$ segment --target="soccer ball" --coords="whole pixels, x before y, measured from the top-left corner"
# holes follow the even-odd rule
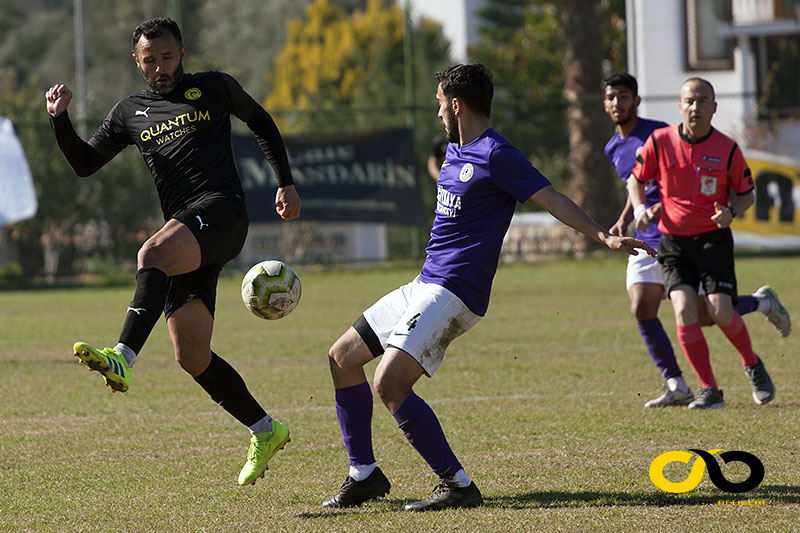
[[[279,319],[287,315],[295,308],[301,297],[301,282],[294,269],[281,261],[275,260],[267,260],[254,265],[244,276],[241,287],[241,293],[244,304],[253,314],[261,318],[272,320]]]

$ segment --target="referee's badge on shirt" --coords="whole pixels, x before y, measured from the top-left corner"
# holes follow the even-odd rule
[[[717,184],[718,178],[711,176],[701,176],[701,185],[700,192],[707,196],[712,196],[716,195],[717,189]]]

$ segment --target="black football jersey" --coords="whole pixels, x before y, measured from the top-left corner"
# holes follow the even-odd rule
[[[234,162],[230,138],[231,134],[230,114],[246,122],[258,111],[264,111],[231,76],[217,71],[184,75],[178,87],[167,95],[161,95],[149,90],[127,97],[116,104],[88,143],[95,150],[109,160],[128,145],[136,144],[154,178],[164,215],[168,219],[196,198],[211,193],[220,193],[243,201],[243,191]]]

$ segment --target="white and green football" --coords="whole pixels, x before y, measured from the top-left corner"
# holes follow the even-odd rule
[[[301,298],[301,282],[294,269],[281,261],[275,260],[267,260],[254,265],[244,276],[241,287],[241,293],[244,304],[255,316],[270,320],[275,320],[286,316],[295,308]]]

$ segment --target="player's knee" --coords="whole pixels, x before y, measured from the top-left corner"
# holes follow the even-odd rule
[[[734,311],[731,309],[715,309],[710,315],[710,322],[716,324],[722,327],[726,327],[733,321],[734,315]]]
[[[387,378],[385,374],[376,372],[373,382],[373,384],[376,394],[384,404],[389,404],[398,397],[401,393],[399,390],[398,384],[389,378]]]
[[[160,248],[156,243],[151,240],[147,240],[142,246],[137,253],[137,260],[138,268],[145,268],[155,266],[157,265],[160,252]]]
[[[196,377],[202,373],[208,366],[208,361],[202,360],[202,358],[197,357],[189,351],[176,348],[175,351],[175,359],[181,368],[193,377]]]
[[[658,314],[658,305],[653,305],[652,303],[639,300],[635,300],[631,302],[630,311],[638,323],[649,319],[657,318]]]
[[[328,355],[329,355],[329,362],[332,368],[336,368],[343,369],[352,366],[349,354],[350,351],[344,343],[338,341],[330,347]]]
[[[142,245],[137,254],[137,263],[139,269],[152,267],[159,268],[166,271],[166,265],[169,261],[170,257],[173,252],[168,244],[155,238],[151,238]]]

